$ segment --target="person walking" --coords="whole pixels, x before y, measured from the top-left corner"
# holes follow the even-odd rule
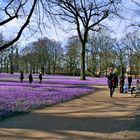
[[[111,70],[108,76],[107,75],[108,81],[108,86],[110,90],[110,97],[112,97],[116,87],[117,87],[118,81],[118,77],[116,73],[112,73],[112,72]]]
[[[33,81],[33,77],[31,72],[29,75],[29,83],[32,83]]]
[[[113,79],[115,83],[114,82],[114,87],[117,88],[118,86],[118,80],[119,82],[118,77],[118,76],[116,72],[116,70],[113,74]]]
[[[129,91],[131,89],[132,77],[129,73],[128,78],[128,85]]]
[[[21,71],[20,76],[20,80],[22,84],[24,77],[23,71]]]
[[[42,73],[40,71],[39,78],[39,82],[41,85],[42,79]]]

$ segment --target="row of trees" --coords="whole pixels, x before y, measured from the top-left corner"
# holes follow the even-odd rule
[[[0,51],[7,48],[18,40],[21,36],[26,27],[28,27],[30,21],[36,19],[36,20],[38,24],[38,29],[40,29],[40,24],[44,25],[44,21],[43,20],[45,14],[47,19],[49,18],[50,19],[57,24],[64,22],[70,23],[72,27],[76,29],[80,43],[81,43],[81,52],[80,56],[81,66],[80,71],[81,69],[81,79],[85,81],[85,57],[86,45],[88,38],[88,34],[90,30],[95,31],[99,30],[102,26],[101,22],[105,19],[109,17],[109,15],[117,15],[118,13],[118,5],[120,4],[121,0],[108,0],[104,1],[96,0],[47,0],[32,0],[34,1],[26,0],[8,0],[4,2],[2,2],[0,9],[1,13],[2,13],[0,17],[0,26],[2,26],[6,24],[15,19],[20,23],[22,19],[22,24],[17,33],[12,39],[5,43],[0,46]]]
[[[81,67],[80,66],[81,44],[78,37],[71,37],[65,46],[56,41],[45,38],[38,39],[37,41],[32,42],[19,52],[18,45],[13,46],[10,48],[2,52],[0,56],[0,71],[3,72],[11,72],[11,73],[20,71],[38,73],[36,72],[42,71],[42,73],[55,74],[63,74],[76,75],[80,75],[80,71]],[[125,72],[130,72],[134,74],[140,74],[140,32],[136,31],[131,33],[126,34],[124,38],[122,38],[119,42],[111,37],[109,31],[102,30],[102,31],[97,33],[91,32],[88,42],[85,49],[85,59],[86,75],[97,76],[106,75],[109,68],[116,68],[119,74],[121,75],[125,68]]]
[[[80,68],[81,80],[85,80],[86,65],[89,72],[92,73],[93,69],[95,69],[95,66],[88,65],[94,61],[96,65],[96,61],[100,62],[98,68],[101,73],[102,69],[100,67],[103,61],[100,57],[102,51],[96,47],[95,42],[89,41],[89,32],[92,31],[94,32],[99,31],[104,28],[103,21],[108,18],[112,18],[113,16],[120,17],[120,13],[122,6],[121,0],[107,0],[103,1],[97,0],[44,0],[7,0],[1,2],[0,11],[1,12],[0,17],[0,26],[4,26],[11,22],[11,21],[15,20],[20,23],[22,23],[20,27],[16,30],[17,34],[14,35],[11,39],[0,44],[0,51],[1,51],[10,47],[19,39],[27,26],[31,31],[37,32],[39,29],[41,32],[41,26],[45,27],[44,26],[47,22],[44,23],[44,19],[50,20],[58,25],[63,22],[71,23],[71,27],[75,28],[77,32],[78,39],[80,43]],[[43,55],[43,61],[40,57],[41,65],[41,69],[44,73],[46,66],[50,67],[49,63],[57,59],[54,58],[50,61],[46,62]],[[33,43],[32,46],[33,50],[29,48],[31,56],[34,52],[36,56],[40,55],[34,51]],[[31,27],[33,24],[28,23],[37,23],[37,29],[38,30],[33,30]],[[104,68],[107,72],[108,61],[113,61],[107,59],[108,53],[106,55],[106,61],[105,68]],[[27,66],[31,69],[39,69],[32,65],[30,62]],[[94,56],[92,53],[92,50],[97,50],[98,53]],[[139,6],[139,2],[132,0],[136,5]],[[57,64],[54,63],[53,66],[55,71]],[[111,46],[111,50],[115,51],[114,47]],[[40,43],[36,42],[37,46],[40,46]],[[92,44],[95,44],[94,48],[91,48]],[[102,47],[106,52],[106,47]],[[44,47],[41,47],[41,50],[44,50]],[[119,42],[116,46],[120,46]],[[9,54],[13,55],[13,51]],[[45,51],[47,56],[48,51]],[[97,55],[97,56],[94,60],[93,58]],[[122,48],[120,47],[121,51],[122,54]],[[39,48],[39,54],[41,52]],[[90,52],[87,55],[86,52]],[[50,54],[48,57],[52,57]],[[87,62],[85,61],[87,56]],[[110,41],[109,45],[112,43]],[[111,57],[113,54],[111,52]],[[71,70],[72,72],[72,67]]]

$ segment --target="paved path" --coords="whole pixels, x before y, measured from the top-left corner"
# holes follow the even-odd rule
[[[101,86],[97,87],[96,91],[92,94],[67,102],[56,105],[42,109],[29,113],[22,115],[9,118],[0,122],[0,140],[111,140],[140,140],[140,135],[139,131],[131,128],[132,123],[133,123],[136,116],[139,112],[138,110],[140,106],[140,97],[135,98],[128,94],[121,94],[116,90],[113,98],[109,98],[108,90],[105,86]]]

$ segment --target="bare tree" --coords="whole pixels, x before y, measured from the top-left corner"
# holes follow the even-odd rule
[[[136,74],[139,75],[140,71],[140,32],[138,31],[134,31],[130,33],[127,33],[125,36],[125,38],[123,38],[122,42],[127,51],[128,60],[128,64],[130,68],[130,71],[131,72]],[[135,68],[135,70],[132,70],[131,68]]]
[[[77,38],[72,38],[74,37],[70,38],[66,46],[65,47],[65,55],[64,59],[66,70],[68,73],[74,76],[75,74],[79,74],[78,71],[79,66],[80,64],[79,62],[80,58],[79,60],[80,56],[80,46],[79,39]]]
[[[121,43],[116,42],[116,44],[114,48],[114,54],[116,57],[116,64],[118,60],[118,64],[120,67],[120,72],[123,77],[124,75],[127,64],[127,60],[126,57],[127,57],[125,52],[126,52],[124,45],[123,47]]]
[[[115,68],[113,67],[115,59],[113,53],[113,47],[115,40],[111,38],[110,33],[108,30],[100,30],[100,32],[94,32],[94,34],[90,35],[90,38],[88,42],[88,60],[89,61],[87,67],[87,72],[92,76],[97,77],[95,76],[107,75],[107,70],[111,67]]]
[[[51,71],[54,75],[57,72],[58,68],[60,65],[60,59],[62,58],[63,54],[63,50],[60,43],[53,40],[51,40],[46,37],[42,38],[40,38],[36,41],[31,42],[27,47],[22,50],[20,57],[20,68],[25,71],[28,72],[29,70],[34,73],[37,72],[37,73],[41,71],[42,73],[43,74],[47,72],[49,74],[51,74]]]
[[[88,37],[88,34],[90,30],[95,31],[97,31],[102,27],[101,22],[105,19],[111,14],[117,13],[117,9],[115,5],[119,3],[119,0],[108,0],[104,1],[92,0],[49,0],[50,10],[53,14],[54,15],[58,15],[64,21],[66,21],[72,24],[73,24],[77,31],[81,44],[82,48],[81,53],[81,79],[83,80],[87,79],[85,77],[85,53],[86,45]]]

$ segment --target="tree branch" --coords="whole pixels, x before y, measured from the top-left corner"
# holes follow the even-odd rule
[[[10,4],[11,6],[11,3],[15,0],[11,0],[13,1],[10,1],[9,5],[8,3],[7,6],[5,8],[5,13],[10,17],[5,20],[0,22],[0,26],[1,26],[7,23],[15,18],[18,18],[18,13],[21,8],[26,4],[28,0],[27,0],[23,3],[20,2],[20,3],[16,11],[15,10],[15,14],[12,16],[8,13],[7,9]]]
[[[26,21],[23,25],[19,31],[17,35],[14,39],[7,43],[1,46],[0,47],[0,51],[1,51],[7,48],[11,45],[15,43],[21,36],[22,33],[25,28],[29,23],[35,8],[37,1],[38,0],[34,0],[32,7]]]

